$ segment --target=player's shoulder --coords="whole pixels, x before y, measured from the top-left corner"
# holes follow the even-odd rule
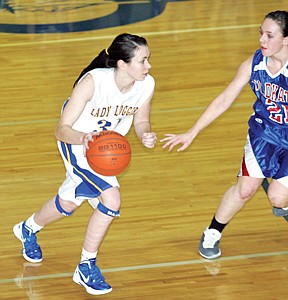
[[[253,61],[258,62],[263,60],[264,56],[261,50],[262,49],[257,49],[254,54],[253,57]]]
[[[263,55],[261,51],[261,49],[258,49],[245,60],[240,64],[239,69],[240,72],[244,72],[246,71],[250,73],[254,68],[255,66],[256,65],[263,61]]]
[[[94,69],[88,72],[94,77],[100,77],[104,76],[102,77],[108,76],[114,73],[114,68],[98,68]]]

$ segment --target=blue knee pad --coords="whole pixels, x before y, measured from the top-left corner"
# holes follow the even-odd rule
[[[62,215],[66,216],[70,216],[72,215],[74,211],[70,212],[65,211],[62,207],[59,200],[59,196],[57,193],[55,200],[55,204],[57,209]]]
[[[100,202],[99,203],[97,207],[98,210],[102,213],[107,215],[111,217],[119,217],[120,215],[120,211],[118,210],[119,211],[114,211],[110,209],[105,206]]]

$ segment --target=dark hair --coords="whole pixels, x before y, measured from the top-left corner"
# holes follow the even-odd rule
[[[117,62],[122,59],[125,63],[129,63],[134,56],[137,49],[141,46],[148,46],[147,42],[145,38],[139,36],[126,33],[124,33],[117,36],[113,41],[111,45],[107,48],[102,50],[94,60],[85,68],[83,70],[73,85],[75,86],[80,78],[88,72],[96,68],[117,68]]]
[[[266,15],[265,18],[266,19],[268,18],[274,20],[279,26],[280,27],[284,37],[287,37],[288,35],[288,11],[284,11],[276,10],[278,11],[271,12]]]

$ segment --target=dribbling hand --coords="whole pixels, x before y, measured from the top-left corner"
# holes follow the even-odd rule
[[[90,132],[86,134],[85,134],[83,139],[82,141],[83,147],[84,145],[83,150],[84,156],[86,156],[86,150],[89,149],[88,142],[92,142],[94,141],[93,136],[98,135],[99,135],[99,132]]]

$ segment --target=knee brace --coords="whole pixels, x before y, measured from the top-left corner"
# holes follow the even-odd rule
[[[119,211],[114,211],[110,209],[105,206],[100,202],[99,203],[97,207],[98,210],[102,213],[114,218],[115,217],[119,217],[120,215],[120,211],[118,210]]]
[[[57,194],[55,198],[55,204],[57,209],[62,215],[66,216],[70,216],[72,215],[74,211],[70,212],[65,211],[62,207],[59,200],[59,195]]]

